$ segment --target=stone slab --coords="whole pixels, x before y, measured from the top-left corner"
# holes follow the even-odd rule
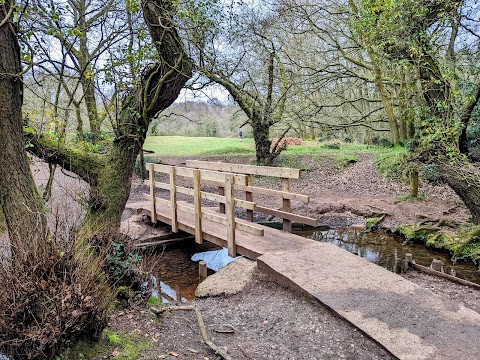
[[[377,341],[395,356],[404,360],[447,359],[480,360],[480,314],[460,304],[437,295],[383,268],[330,244],[313,242],[309,245],[301,247],[295,251],[283,251],[269,252],[257,258],[258,267],[286,285],[309,294]]]
[[[205,297],[225,295],[233,295],[242,292],[250,281],[256,268],[256,262],[243,258],[238,258],[230,263],[214,274],[211,275],[199,284],[195,292],[195,296],[200,298]]]

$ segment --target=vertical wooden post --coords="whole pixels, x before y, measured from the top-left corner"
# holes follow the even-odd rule
[[[418,197],[419,185],[419,175],[418,170],[414,169],[413,171],[412,169],[410,176],[411,176],[410,181],[410,196],[413,197]]]
[[[204,281],[207,277],[208,275],[206,263],[205,261],[201,260],[199,263],[199,280],[200,282]]]
[[[176,186],[176,168],[172,166],[170,173],[170,198],[172,209],[172,213],[171,224],[172,232],[177,233],[178,231],[177,211]]]
[[[251,222],[253,222],[254,215],[253,210],[247,210],[247,220]],[[245,197],[246,201],[253,202],[253,194],[254,193],[247,191],[245,195]],[[252,186],[252,175],[247,175],[246,181],[246,185],[248,186]]]
[[[202,219],[201,206],[201,187],[200,189],[201,174],[200,170],[196,169],[193,172],[194,199],[195,217],[195,239],[196,243],[201,244],[203,243],[201,217]]]
[[[282,191],[289,192],[290,192],[290,179],[288,178],[283,178],[281,179],[282,183]],[[282,210],[286,212],[290,212],[291,210],[291,204],[290,199],[287,199],[283,198],[282,201],[283,202],[282,206]],[[283,230],[290,233],[292,232],[292,224],[291,220],[285,219],[283,219]]]
[[[225,194],[225,190],[224,186],[219,186],[218,189],[218,194],[224,196]],[[225,214],[225,205],[224,203],[220,203],[219,206],[219,212],[223,214]]]
[[[156,222],[156,212],[155,191],[155,175],[154,166],[153,162],[148,164],[149,168],[149,173],[150,187],[151,207],[151,221],[154,225]]]
[[[227,227],[227,239],[228,255],[234,258],[237,254],[236,250],[235,237],[235,213],[234,190],[233,186],[234,182],[234,174],[225,174],[225,181],[226,211]]]

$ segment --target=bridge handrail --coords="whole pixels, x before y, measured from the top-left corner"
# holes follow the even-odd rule
[[[186,166],[190,168],[196,168],[208,170],[231,172],[237,175],[247,175],[247,185],[239,184],[235,187],[238,190],[245,190],[245,196],[247,201],[253,202],[253,194],[256,193],[260,194],[280,197],[282,200],[282,206],[281,210],[263,207],[257,205],[255,211],[278,217],[283,219],[283,231],[292,232],[292,221],[299,221],[312,226],[318,225],[316,219],[297,215],[291,213],[291,200],[309,203],[311,198],[307,195],[297,194],[290,192],[290,179],[299,179],[301,175],[301,170],[293,168],[249,165],[218,162],[213,162],[194,160],[186,160]],[[282,190],[276,190],[252,186],[252,175],[281,178]],[[253,222],[253,210],[247,210],[247,219]],[[223,194],[223,189],[220,185],[219,190],[219,194]],[[220,212],[223,212],[224,208],[220,204]]]

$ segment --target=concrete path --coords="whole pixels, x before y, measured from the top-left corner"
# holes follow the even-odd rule
[[[437,295],[387,270],[330,244],[313,242],[295,252],[287,251],[269,252],[257,258],[259,268],[268,273],[283,284],[302,291],[315,297],[322,303],[377,341],[398,358],[407,360],[438,359],[480,360],[480,314],[457,303]]]

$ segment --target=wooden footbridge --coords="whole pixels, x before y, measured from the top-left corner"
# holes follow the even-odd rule
[[[150,194],[145,194],[151,205],[144,211],[151,216],[152,222],[160,221],[170,225],[174,233],[180,230],[195,235],[195,241],[200,244],[205,240],[228,248],[229,255],[233,257],[238,254],[255,259],[266,250],[272,250],[272,246],[282,248],[290,239],[299,237],[292,234],[292,221],[315,226],[317,223],[316,219],[298,215],[291,213],[291,201],[310,202],[309,196],[290,192],[290,180],[300,178],[300,169],[268,167],[191,160],[186,162],[186,167],[171,166],[148,163],[150,187]],[[285,241],[277,240],[279,232],[264,226],[253,223],[254,211],[283,219],[283,232],[280,238]],[[253,185],[253,176],[261,176],[279,179],[282,189],[276,190]],[[277,197],[281,203],[281,210],[259,205],[253,201],[254,194]],[[246,220],[239,219],[236,215],[236,208],[246,210]],[[166,190],[170,194],[165,198],[158,197],[158,189]],[[177,186],[179,176],[183,178],[190,185],[184,186]],[[219,203],[216,207],[202,205],[202,200]],[[168,178],[168,182],[157,181],[157,174]],[[189,197],[190,201],[178,201],[179,194]],[[237,197],[240,193],[244,199]]]
[[[316,225],[315,219],[297,215],[291,212],[291,201],[310,202],[308,196],[290,192],[290,180],[300,178],[300,171],[296,169],[251,166],[245,165],[196,161],[187,161],[185,167],[148,164],[150,175],[150,194],[146,196],[148,201],[142,211],[151,217],[153,222],[160,221],[171,226],[173,232],[184,231],[195,236],[196,242],[200,243],[206,240],[228,248],[229,256],[240,254],[256,260],[259,269],[269,274],[279,282],[315,298],[334,312],[375,340],[397,358],[417,360],[428,359],[480,359],[480,314],[459,303],[440,296],[389,271],[328,243],[321,243],[292,234],[292,221]],[[252,223],[254,212],[259,212],[283,219],[283,231]],[[252,176],[267,176],[280,179],[281,191],[252,185]],[[275,209],[257,204],[254,200],[254,194],[278,197],[281,202],[281,209]],[[246,220],[240,219],[234,215],[237,208],[246,210]],[[218,203],[215,207],[203,206],[207,200]],[[156,173],[160,179],[169,178],[168,182],[156,181]],[[180,195],[191,199],[186,201],[178,201]],[[181,182],[182,186],[177,185],[180,178],[187,179]]]

